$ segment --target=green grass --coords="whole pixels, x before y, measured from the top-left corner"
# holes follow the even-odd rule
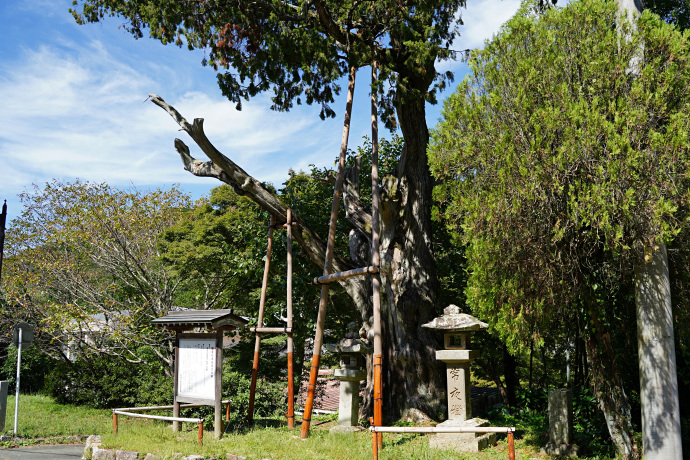
[[[370,460],[372,456],[372,437],[368,431],[350,434],[330,434],[328,430],[334,423],[330,421],[321,423],[317,417],[307,440],[300,440],[299,424],[292,432],[284,426],[261,426],[267,422],[261,419],[253,429],[227,434],[220,440],[213,439],[213,433],[208,431],[204,435],[204,445],[200,448],[196,443],[197,431],[190,425],[182,433],[173,433],[167,425],[154,423],[142,429],[132,430],[120,429],[117,437],[110,434],[103,436],[104,447],[152,453],[168,459],[176,453],[203,455],[207,458],[224,458],[226,452],[252,459],[286,459],[315,460],[329,459],[336,460]],[[508,458],[506,440],[501,440],[497,446],[480,453],[464,454],[430,449],[427,436],[384,434],[384,448],[379,454],[379,459],[437,459],[441,460],[452,459],[504,460]],[[540,455],[538,451],[517,440],[518,459],[529,459],[548,458]],[[269,421],[271,425],[276,425],[275,421]]]
[[[64,405],[58,404],[51,397],[39,395],[20,395],[17,437],[29,440],[36,440],[40,438],[60,438],[79,435],[86,435],[104,433],[112,430],[112,412],[108,410],[94,409],[82,406]],[[14,426],[15,396],[8,396],[5,424],[5,428],[0,434],[5,435],[12,435]],[[138,421],[133,419],[122,421],[127,425],[135,426]]]
[[[17,444],[75,442],[71,436],[97,434],[102,436],[103,447],[157,454],[162,458],[169,458],[178,452],[185,455],[200,454],[206,457],[225,458],[226,453],[240,455],[248,459],[353,460],[367,460],[372,458],[371,435],[368,431],[350,434],[330,434],[328,429],[335,424],[333,416],[315,417],[308,440],[300,440],[299,423],[292,432],[286,428],[284,420],[266,419],[257,420],[255,428],[226,433],[221,440],[214,440],[212,429],[204,432],[203,446],[199,447],[197,441],[197,426],[193,424],[183,424],[183,432],[173,433],[169,423],[121,416],[118,421],[119,432],[116,437],[112,432],[112,411],[57,404],[49,397],[37,395],[21,395],[18,428],[18,436],[26,440],[1,443],[0,447],[10,447]],[[441,460],[460,459],[493,460],[508,459],[506,439],[500,440],[497,446],[480,453],[461,454],[450,451],[431,450],[426,435],[383,434],[384,448],[379,454],[380,459],[437,459]],[[549,457],[539,454],[539,447],[530,436],[516,437],[516,459],[545,459]],[[13,434],[14,398],[9,396],[4,435]]]

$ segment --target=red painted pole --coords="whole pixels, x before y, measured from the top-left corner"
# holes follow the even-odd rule
[[[338,213],[346,159],[355,82],[356,68],[351,66],[349,77],[348,91],[343,132],[337,173],[330,219],[323,275],[328,275],[332,267],[333,255],[335,240],[336,223]],[[301,429],[301,438],[305,440],[308,436],[313,407],[314,391],[318,372],[325,320],[326,309],[329,291],[328,284],[322,284],[313,349],[313,353],[308,390]]]
[[[287,326],[290,330],[287,336],[287,359],[288,399],[288,406],[287,415],[288,429],[294,429],[294,381],[293,344],[293,336],[292,332],[293,322],[292,287],[292,273],[293,269],[292,264],[292,216],[291,209],[288,209],[286,218],[287,231],[287,297]]]
[[[257,327],[263,327],[263,320],[269,271],[273,239],[273,235],[275,220],[271,216],[267,252],[263,277],[259,311],[257,321]],[[260,347],[262,335],[257,332],[256,335],[250,390],[249,400],[248,404],[247,421],[249,424],[253,424],[255,393],[258,371]]]
[[[378,180],[378,145],[377,94],[374,88],[377,78],[377,65],[375,60],[372,64],[371,116],[372,138],[372,167],[371,171],[372,185],[372,235],[371,248],[372,266],[377,270],[380,264],[379,245],[379,214],[380,196]],[[382,426],[382,409],[383,405],[382,392],[382,337],[380,291],[380,276],[377,272],[372,278],[372,290],[374,342],[373,364],[374,370],[374,426]],[[382,435],[380,432],[377,437],[378,448],[382,448]]]
[[[373,460],[378,460],[378,440],[379,436],[377,436],[381,433],[377,433],[373,431],[372,432],[372,444]]]

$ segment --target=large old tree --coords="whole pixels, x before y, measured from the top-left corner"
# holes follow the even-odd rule
[[[384,333],[384,406],[390,416],[424,413],[436,417],[442,410],[439,395],[445,390],[433,358],[435,339],[421,328],[442,306],[435,304],[437,277],[431,238],[431,183],[426,154],[429,135],[425,119],[425,104],[433,101],[451,75],[437,73],[436,62],[453,57],[449,48],[464,0],[420,2],[409,1],[259,0],[253,2],[213,0],[170,2],[166,0],[79,0],[73,13],[78,22],[96,22],[107,16],[120,16],[128,21],[122,26],[138,38],[146,34],[163,42],[205,49],[208,57],[203,62],[218,71],[218,83],[224,95],[240,107],[242,100],[272,89],[274,110],[288,110],[296,103],[321,104],[321,117],[335,115],[330,105],[340,90],[339,83],[350,67],[361,68],[376,60],[380,68],[379,81],[371,88],[380,94],[380,114],[388,127],[400,127],[405,144],[396,172],[383,180],[381,256],[385,298],[383,303]],[[155,96],[152,101],[167,110],[210,158],[211,162],[195,161],[182,141],[176,140],[176,147],[190,173],[218,178],[254,200],[280,221],[285,219],[286,208],[277,197],[213,147],[204,134],[201,119],[191,124],[160,98]],[[356,190],[349,186],[345,199],[349,217],[356,230],[351,238],[365,241],[370,238],[371,213],[358,202]],[[371,325],[370,283],[354,278],[342,284],[360,311],[366,331]],[[326,244],[297,217],[300,226],[294,238],[313,262],[322,266]],[[332,270],[341,271],[358,267],[361,263],[337,256]]]

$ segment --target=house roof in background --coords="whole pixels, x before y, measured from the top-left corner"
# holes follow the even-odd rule
[[[234,314],[232,309],[222,309],[218,310],[193,310],[177,311],[151,321],[153,325],[164,327],[171,329],[187,329],[199,327],[203,327],[209,329],[217,329],[225,327],[243,327],[248,324],[248,320]]]

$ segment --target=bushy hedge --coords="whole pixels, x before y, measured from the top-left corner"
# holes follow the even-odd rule
[[[108,356],[96,356],[88,360],[78,360],[74,362],[59,362],[48,376],[45,388],[46,392],[55,398],[58,403],[85,405],[98,408],[129,407],[140,405],[157,405],[172,404],[173,396],[173,385],[172,378],[165,375],[164,369],[160,366],[141,363],[131,363]],[[143,356],[151,352],[143,349],[138,352]]]
[[[43,390],[47,374],[56,366],[58,362],[43,353],[34,345],[22,346],[20,378],[20,392],[32,394],[41,392]],[[18,350],[13,344],[5,347],[5,358],[0,366],[0,380],[9,381],[9,394],[15,392]]]

